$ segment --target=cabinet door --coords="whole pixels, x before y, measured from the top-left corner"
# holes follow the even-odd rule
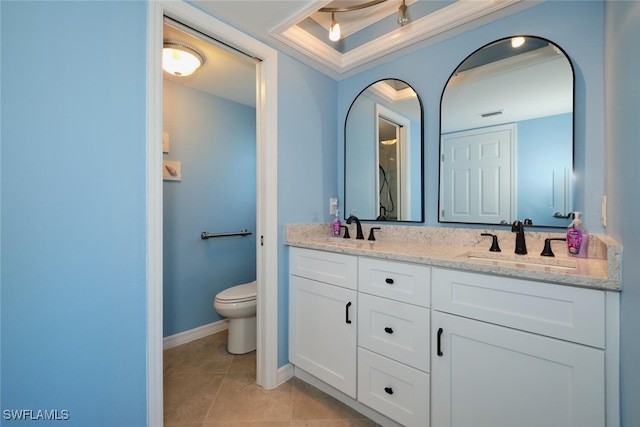
[[[346,394],[354,398],[356,397],[356,333],[357,295],[355,291],[291,275],[290,279],[289,356],[291,363]]]
[[[504,427],[543,426],[573,427],[604,426],[604,352],[601,350],[434,311],[432,317],[432,426]]]

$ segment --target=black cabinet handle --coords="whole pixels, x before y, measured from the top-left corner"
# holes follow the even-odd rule
[[[386,278],[385,281],[388,284],[394,284],[394,280],[391,278]]]
[[[391,334],[394,332],[392,328],[390,327],[385,327],[384,329],[386,333]]]
[[[393,393],[393,389],[390,387],[385,387],[384,390],[387,394],[392,395]]]
[[[439,328],[437,334],[437,356],[443,356],[443,354],[441,350],[441,336],[443,332],[443,328]]]
[[[351,302],[348,302],[346,305],[345,311],[346,321],[347,324],[351,324],[352,322],[349,318],[349,309],[352,304]]]

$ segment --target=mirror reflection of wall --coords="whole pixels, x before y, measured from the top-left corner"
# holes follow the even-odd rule
[[[573,210],[573,129],[574,75],[570,61],[561,49],[546,39],[526,36],[522,45],[514,46],[515,37],[499,40],[476,51],[463,61],[450,78],[442,95],[441,108],[441,137],[439,222],[450,222],[494,224],[510,223],[517,219],[532,218],[533,225],[549,227],[566,227],[568,214]]]
[[[392,78],[374,83],[361,92],[352,104],[347,115],[345,127],[345,172],[344,213],[346,217],[352,214],[364,220],[422,222],[424,218],[423,211],[423,153],[422,106],[414,90],[404,82]]]

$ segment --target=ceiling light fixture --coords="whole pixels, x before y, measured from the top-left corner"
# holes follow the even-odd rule
[[[358,4],[338,7],[324,7],[318,10],[320,12],[328,12],[332,14],[331,23],[329,30],[329,37],[331,41],[336,41],[340,40],[341,36],[341,32],[339,23],[335,19],[335,13],[344,12],[348,12],[362,9],[367,8],[384,2],[387,0],[372,0],[365,3]]]
[[[332,11],[331,17],[332,15],[332,20],[329,32],[329,39],[332,41],[336,41],[340,40],[341,36],[341,31],[339,23],[335,20],[335,15]]]
[[[398,10],[398,14],[397,23],[401,26],[403,26],[409,23],[409,19],[407,15],[407,7],[405,1],[406,0],[402,0],[402,4],[400,6]]]
[[[175,76],[184,77],[192,74],[205,62],[203,55],[194,49],[179,42],[169,42],[171,41],[163,43],[163,69],[167,72]]]
[[[525,38],[521,36],[517,36],[519,37],[513,37],[511,40],[511,44],[512,48],[517,48],[521,46],[525,43]]]
[[[397,139],[395,137],[394,139],[382,140],[380,142],[381,144],[389,146],[390,145],[394,145],[397,141]]]

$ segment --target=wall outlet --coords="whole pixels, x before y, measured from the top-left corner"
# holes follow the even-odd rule
[[[335,216],[337,212],[338,206],[338,199],[336,198],[330,198],[329,203],[329,214]]]

